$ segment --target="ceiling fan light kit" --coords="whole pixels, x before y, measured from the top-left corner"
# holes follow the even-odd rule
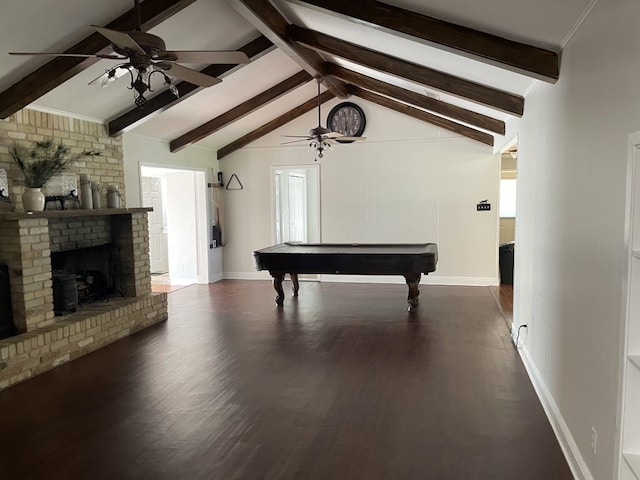
[[[130,64],[120,64],[106,71],[102,78],[101,86],[105,87],[112,83],[120,76],[119,71],[124,72],[128,72],[131,80],[128,88],[134,91],[134,100],[137,107],[142,108],[146,105],[148,101],[144,96],[145,93],[154,91],[151,87],[151,77],[155,74],[159,74],[163,77],[165,85],[167,85],[172,94],[179,99],[179,90],[171,78],[155,65],[147,68],[141,67],[135,67]]]
[[[328,149],[332,149],[332,145],[327,140],[329,139],[324,139],[323,135],[316,135],[316,138],[311,141],[309,145],[310,150],[314,151],[316,155],[316,162],[318,158],[322,159],[324,155],[324,151]],[[323,129],[328,133],[330,131],[327,129]]]

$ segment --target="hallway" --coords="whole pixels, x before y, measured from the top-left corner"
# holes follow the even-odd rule
[[[407,314],[405,285],[355,284],[302,282],[299,299],[286,298],[284,308],[276,309],[269,281],[224,281],[210,285],[193,285],[169,294],[169,320],[64,366],[0,393],[0,431],[5,441],[0,454],[2,479],[248,479],[314,479],[563,480],[573,478],[515,349],[493,294],[487,287],[422,286],[418,312]]]

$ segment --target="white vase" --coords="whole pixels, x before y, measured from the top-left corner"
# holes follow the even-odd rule
[[[35,188],[25,187],[22,196],[22,201],[24,210],[28,212],[44,211],[45,203],[45,197],[40,188]]]
[[[107,185],[107,208],[121,208],[121,195],[117,185]]]

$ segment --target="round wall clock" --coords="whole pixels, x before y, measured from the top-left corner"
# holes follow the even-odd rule
[[[356,104],[349,102],[342,102],[334,107],[329,113],[327,119],[327,128],[333,132],[337,132],[350,137],[358,137],[362,135],[366,125],[366,119],[363,110]],[[350,143],[354,140],[342,140],[336,139],[336,141],[343,143]]]

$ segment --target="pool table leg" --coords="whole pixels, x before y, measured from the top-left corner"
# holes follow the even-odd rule
[[[284,303],[284,291],[282,285],[285,276],[285,272],[271,272],[273,279],[273,285],[278,295],[275,298],[276,304],[280,307],[282,307]]]
[[[292,293],[294,297],[298,296],[299,287],[298,274],[296,273],[289,273],[292,284]]]
[[[421,273],[410,273],[408,274],[404,274],[405,279],[408,286],[408,295],[407,299],[408,303],[408,312],[414,312],[418,305],[419,288],[419,284],[421,277]]]

